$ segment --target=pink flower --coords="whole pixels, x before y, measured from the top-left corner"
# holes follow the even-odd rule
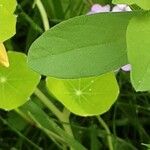
[[[99,4],[94,4],[91,8],[90,12],[87,13],[87,15],[98,13],[105,12],[110,12],[110,5],[107,5],[103,6]]]
[[[128,64],[120,68],[122,69],[122,70],[127,72],[130,71],[131,71],[131,66],[132,65]]]
[[[114,6],[112,10],[112,12],[117,12],[128,11],[132,11],[130,7],[128,5],[124,4],[119,4],[115,6]]]

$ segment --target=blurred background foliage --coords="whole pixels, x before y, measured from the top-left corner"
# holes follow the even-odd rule
[[[129,73],[125,73],[121,71],[117,74],[117,78],[120,88],[120,94],[117,101],[109,111],[102,116],[104,120],[105,120],[111,131],[114,142],[115,147],[113,148],[116,150],[149,150],[143,143],[150,143],[150,120],[149,122],[150,114],[150,96],[149,92],[141,93],[140,92],[136,93],[130,84]],[[27,118],[21,117],[22,116],[19,112],[15,111],[8,112],[1,110],[0,113],[0,150],[34,150],[38,149],[49,150],[55,150],[60,149],[57,142],[51,139],[40,129]],[[8,50],[20,51],[27,54],[28,50],[30,46],[36,38],[40,36],[44,31],[40,14],[33,0],[28,1],[26,0],[18,0],[18,5],[15,12],[18,16],[16,29],[17,29],[15,36],[5,42],[5,44]],[[70,119],[71,121],[71,125],[75,138],[81,143],[89,150],[107,150],[108,146],[106,138],[106,132],[98,122],[96,117],[80,117],[72,114]],[[106,4],[111,4],[111,0],[41,0],[46,10],[49,20],[51,27],[64,20],[80,15],[84,15],[89,11],[91,6],[95,3]],[[25,111],[29,108],[36,112],[38,110],[36,105],[46,112],[54,122],[59,123],[55,116],[50,112],[39,102],[37,97],[33,95],[30,102],[21,107]],[[57,106],[62,107],[62,105],[54,100],[48,93],[45,87],[45,81],[43,80],[39,86],[47,96],[55,102]],[[32,101],[35,106],[33,107]],[[110,24],[111,27],[111,21]]]

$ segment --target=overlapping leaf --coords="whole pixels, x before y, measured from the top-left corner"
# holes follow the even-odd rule
[[[14,14],[15,9],[16,5],[16,0],[0,0],[0,42],[2,42],[6,40],[15,34],[16,22],[16,16]]]
[[[132,83],[136,90],[139,91],[143,91],[150,90],[150,38],[149,40],[150,36],[150,13],[146,12],[146,13],[138,17],[133,18],[130,22],[127,31],[127,40],[128,54],[129,60],[132,66],[131,77]]]
[[[26,62],[26,56],[23,54],[15,52],[9,52],[8,54],[10,62],[10,66],[11,67],[7,68],[0,66],[0,108],[7,110],[10,110],[15,108],[23,104],[27,101],[28,101],[30,96],[33,92],[38,83],[40,78],[39,75],[28,68]]]
[[[30,49],[28,56],[28,63],[31,68],[40,73],[46,75],[63,78],[71,78],[86,77],[98,75],[114,70],[127,63],[126,52],[126,29],[130,18],[136,14],[132,12],[124,12],[122,13],[112,13],[104,14],[106,13],[92,15],[88,16],[81,16],[70,19],[59,24],[43,34],[42,36],[33,43]]]
[[[47,81],[47,85],[51,93],[72,112],[78,115],[85,116],[89,116],[101,114],[107,111],[115,101],[117,98],[119,91],[119,89],[115,77],[114,73],[109,73],[96,77],[78,79],[68,79],[68,80],[49,77],[48,77]]]

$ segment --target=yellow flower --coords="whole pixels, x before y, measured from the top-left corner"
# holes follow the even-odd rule
[[[9,67],[9,62],[6,50],[3,43],[0,42],[0,65],[2,65],[6,67]]]

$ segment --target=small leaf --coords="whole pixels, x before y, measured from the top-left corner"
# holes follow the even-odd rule
[[[146,12],[145,14],[141,15],[138,17],[133,18],[130,22],[127,31],[127,41],[128,53],[129,61],[132,67],[131,74],[131,80],[133,85],[137,92],[138,91],[145,91],[150,90],[150,39],[149,41],[150,33],[150,13]]]
[[[78,115],[85,116],[89,116],[101,114],[107,111],[115,101],[117,98],[119,91],[119,89],[115,77],[114,73],[108,73],[97,77],[86,78],[78,79],[60,79],[49,77],[47,79],[47,85],[51,93],[62,103],[72,112]]]
[[[150,10],[150,0],[113,0],[112,2],[115,4],[127,4],[131,5],[132,4],[136,4],[142,8],[146,10]]]
[[[23,104],[28,100],[30,96],[34,91],[38,83],[40,78],[39,75],[28,68],[26,62],[26,57],[24,54],[15,52],[9,52],[8,55],[10,62],[10,66],[11,67],[7,68],[0,66],[0,108],[7,110],[10,110],[15,108]]]
[[[16,22],[16,16],[14,14],[15,9],[16,5],[16,0],[0,0],[0,42],[2,42],[6,40],[15,34]]]
[[[70,19],[59,24],[52,28],[46,32],[38,39],[33,43],[29,51],[28,58],[28,63],[31,68],[40,73],[45,75],[62,78],[76,78],[94,76],[102,74],[117,69],[127,63],[126,50],[126,29],[130,18],[136,14],[132,12],[124,12],[122,13],[105,13],[97,14],[86,16],[81,16]]]

